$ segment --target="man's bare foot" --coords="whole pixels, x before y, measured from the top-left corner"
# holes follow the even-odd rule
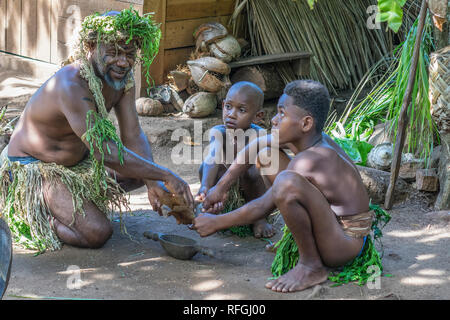
[[[253,224],[253,230],[254,236],[255,238],[259,238],[263,237],[264,238],[268,238],[272,237],[275,233],[273,226],[270,224],[264,219],[260,219]]]
[[[289,292],[300,291],[321,283],[325,282],[328,278],[328,274],[327,270],[323,266],[317,269],[313,269],[307,266],[303,265],[299,263],[296,267],[277,279],[271,281],[266,284],[265,287],[274,291],[284,293]]]

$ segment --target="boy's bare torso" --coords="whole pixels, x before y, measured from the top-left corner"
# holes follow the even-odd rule
[[[254,139],[258,138],[258,134],[265,130],[261,127],[260,127],[252,123],[249,128],[244,130],[242,129],[236,129],[236,130],[242,130],[243,135],[238,135],[234,129],[227,129],[225,125],[218,125],[213,128],[221,133],[223,139],[222,144],[222,149],[224,157],[224,161],[223,164],[228,168],[236,157],[238,153]],[[227,150],[232,150],[232,159],[227,159],[225,157],[227,153]],[[245,139],[242,141],[238,141],[242,137]],[[230,162],[225,161],[230,160]]]
[[[324,133],[321,142],[296,155],[289,164],[287,170],[291,170],[300,174],[309,180],[314,186],[318,188],[328,201],[332,210],[339,216],[346,216],[361,213],[369,210],[367,203],[369,202],[368,195],[356,167],[337,145]]]

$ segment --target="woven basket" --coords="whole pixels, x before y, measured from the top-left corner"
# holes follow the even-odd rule
[[[441,134],[450,132],[450,56],[450,45],[431,54],[429,73],[429,97],[431,104],[431,114]]]

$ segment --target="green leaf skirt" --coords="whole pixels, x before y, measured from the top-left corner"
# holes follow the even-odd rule
[[[374,245],[374,240],[380,240],[382,235],[381,230],[390,220],[390,215],[377,205],[370,204],[370,209],[375,211],[375,218],[372,224],[373,237],[371,234],[368,235],[361,254],[353,260],[340,268],[331,272],[328,279],[336,283],[335,285],[339,285],[351,282],[356,282],[360,285],[364,285],[368,281],[377,276],[381,276],[383,270],[381,257]],[[298,247],[288,227],[285,225],[283,229],[283,237],[274,245],[277,249],[275,257],[271,266],[271,270],[274,279],[286,273],[297,265],[299,257]],[[385,223],[381,226],[378,224]]]

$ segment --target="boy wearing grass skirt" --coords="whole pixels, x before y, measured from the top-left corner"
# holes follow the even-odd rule
[[[194,227],[201,236],[207,236],[219,230],[237,225],[248,224],[264,217],[276,207],[281,213],[298,248],[299,256],[298,262],[291,270],[280,277],[267,283],[266,287],[277,292],[288,292],[299,291],[326,281],[328,277],[327,267],[343,266],[361,254],[367,236],[370,232],[374,213],[369,210],[369,198],[357,169],[345,152],[322,131],[329,110],[330,100],[328,91],[322,84],[309,80],[298,80],[288,84],[278,102],[278,112],[272,120],[272,132],[268,139],[271,147],[260,148],[258,141],[254,141],[245,148],[215,186],[207,193],[203,205],[206,212],[217,203],[223,201],[223,196],[236,178],[249,165],[237,161],[250,155],[252,150],[257,149],[258,166],[264,178],[271,186],[264,195],[225,215],[215,216],[208,213],[200,214],[195,220]],[[296,156],[289,158],[283,150],[288,147]],[[269,167],[272,171],[264,173],[264,169]]]
[[[91,15],[85,18],[75,47],[74,62],[63,67],[41,86],[28,102],[13,132],[6,154],[8,159],[1,164],[1,186],[2,216],[6,219],[16,240],[26,242],[28,247],[42,251],[46,249],[59,249],[62,243],[80,247],[99,248],[110,238],[113,229],[107,215],[111,209],[127,203],[123,193],[146,184],[151,205],[161,213],[158,198],[167,192],[182,196],[189,205],[193,208],[193,198],[186,182],[169,170],[153,162],[150,144],[140,126],[135,106],[135,87],[133,77],[133,68],[138,59],[148,68],[157,51],[161,32],[148,16],[141,16],[131,7],[122,11]],[[107,115],[113,108],[117,117],[120,131],[120,137]]]
[[[202,203],[209,189],[215,185],[225,172],[235,158],[238,152],[253,139],[257,138],[258,134],[264,134],[263,128],[253,123],[262,119],[264,115],[263,107],[264,99],[264,93],[258,86],[250,82],[243,81],[233,84],[229,90],[222,104],[222,112],[223,124],[211,128],[210,137],[209,154],[200,167],[199,174],[201,185],[195,200]],[[236,204],[242,204],[260,197],[266,192],[267,188],[255,165],[250,165],[239,178],[238,183],[234,184],[227,194],[227,201],[216,203],[208,212],[217,214],[231,208],[235,210]],[[263,218],[253,222],[252,230],[255,237],[272,237],[274,233],[272,226]]]

